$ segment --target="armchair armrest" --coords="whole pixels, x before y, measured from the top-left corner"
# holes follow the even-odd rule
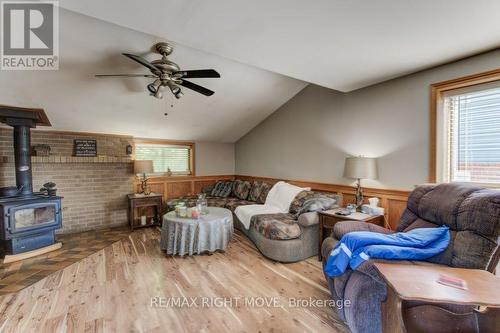
[[[298,219],[298,223],[303,227],[308,227],[319,224],[319,220],[318,213],[316,212],[307,212],[299,215]]]
[[[333,231],[333,235],[336,239],[340,240],[344,235],[350,232],[361,231],[367,231],[388,234],[394,233],[394,231],[385,228],[374,224],[360,221],[342,221],[335,224]]]

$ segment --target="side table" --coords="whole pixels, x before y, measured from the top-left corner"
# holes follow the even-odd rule
[[[132,231],[137,228],[153,226],[162,224],[161,223],[162,199],[162,195],[160,194],[151,193],[150,195],[138,194],[128,194],[128,199],[129,205],[128,214],[129,224]],[[138,209],[143,209],[148,207],[152,207],[153,211],[153,216],[146,216],[146,225],[141,225],[141,217],[137,213]]]
[[[368,223],[372,223],[384,227],[385,220],[383,215],[373,216],[366,214],[357,212],[350,215],[345,216],[337,215],[335,214],[341,209],[337,209],[327,210],[318,212],[319,216],[319,229],[318,260],[321,261],[322,259],[321,247],[325,236],[329,234],[327,231],[325,234],[325,229],[333,230],[336,223],[342,221],[362,221]]]
[[[387,299],[382,305],[382,325],[384,333],[421,332],[435,333],[433,332],[492,332],[497,331],[500,324],[500,278],[487,271],[475,269],[454,268],[442,265],[428,264],[395,264],[375,262],[375,266],[387,284]],[[455,314],[439,307],[439,304],[451,304],[476,306],[481,308],[468,314]],[[465,290],[437,283],[441,275],[464,280],[466,285]],[[421,304],[413,308],[404,308],[405,301],[417,301]]]

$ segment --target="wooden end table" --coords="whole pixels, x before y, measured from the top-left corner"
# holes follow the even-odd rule
[[[129,206],[128,214],[129,224],[132,231],[136,228],[148,227],[152,226],[161,225],[162,198],[162,194],[151,193],[150,195],[138,194],[128,194],[128,198]],[[146,217],[146,225],[141,225],[140,215],[139,217],[136,211],[140,208],[145,208],[147,207],[152,207],[154,211],[154,215],[152,216]]]
[[[408,332],[404,322],[405,310],[402,304],[403,301],[417,301],[432,304],[440,303],[477,306],[486,307],[491,310],[481,322],[487,326],[498,324],[498,311],[500,307],[500,278],[487,271],[475,269],[452,268],[447,266],[428,264],[405,264],[373,263],[388,285],[386,302],[382,304],[382,320],[383,332],[395,333]],[[440,275],[458,278],[465,281],[468,289],[464,290],[441,284],[437,282]],[[426,332],[439,332],[440,328],[432,324],[431,319]],[[488,327],[485,331],[490,331]],[[464,331],[468,331],[463,327]]]
[[[318,212],[319,218],[319,229],[318,260],[321,261],[322,257],[321,249],[322,243],[325,237],[329,233],[325,233],[325,229],[333,230],[335,224],[341,221],[362,221],[368,223],[372,223],[384,227],[385,221],[384,216],[380,215],[374,216],[362,213],[357,212],[347,216],[336,215],[340,208],[336,209],[328,210]]]

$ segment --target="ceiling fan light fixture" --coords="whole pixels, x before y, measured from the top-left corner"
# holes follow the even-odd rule
[[[154,85],[153,83],[149,84],[147,86],[148,91],[152,94],[156,94],[157,93],[157,89]]]
[[[179,89],[175,94],[174,92],[174,96],[177,98],[175,99],[179,99],[184,95],[181,89],[179,87]]]

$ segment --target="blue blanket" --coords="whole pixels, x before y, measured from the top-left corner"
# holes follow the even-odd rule
[[[391,234],[384,234],[373,232],[360,231],[345,234],[337,245],[331,252],[324,269],[326,274],[331,277],[342,275],[349,266],[354,270],[358,268],[362,263],[371,258],[378,259],[409,260],[424,260],[434,256],[444,251],[448,246],[450,239],[449,227],[444,226],[436,228],[418,228],[410,231]]]

